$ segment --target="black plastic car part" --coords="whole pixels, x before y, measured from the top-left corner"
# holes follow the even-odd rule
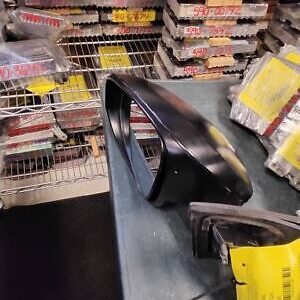
[[[229,205],[210,203],[190,203],[189,213],[189,217],[191,224],[193,239],[193,252],[196,257],[220,257],[224,263],[228,263],[230,258],[229,255],[229,248],[233,247],[250,246],[265,246],[286,244],[300,238],[300,221],[298,217],[284,214],[261,210],[257,210]]]
[[[181,99],[160,86],[151,82],[131,76],[112,74],[107,79],[105,90],[105,106],[107,114],[114,136],[123,155],[141,191],[150,202],[159,207],[167,203],[172,203],[198,201],[228,203],[236,205],[240,205],[249,199],[252,194],[252,187],[245,168],[238,158],[233,148],[219,130]],[[162,151],[159,169],[155,178],[149,170],[130,126],[130,107],[132,102],[138,105],[141,110],[154,126],[160,138]]]

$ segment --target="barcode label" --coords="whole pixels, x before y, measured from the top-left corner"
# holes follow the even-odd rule
[[[291,285],[291,268],[289,267],[285,267],[287,268],[282,268],[282,284],[283,296],[283,300],[292,300]]]

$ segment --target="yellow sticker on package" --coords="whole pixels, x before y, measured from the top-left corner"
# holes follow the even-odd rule
[[[87,101],[92,99],[92,95],[91,94],[88,90],[88,88],[84,77],[82,73],[78,75],[73,75],[69,77],[67,82],[60,86],[58,90],[59,90],[60,99],[62,103]]]
[[[137,22],[150,22],[155,21],[156,17],[156,11],[153,9],[145,9],[141,10],[133,9],[113,9],[112,14],[112,22],[121,23],[130,22],[128,23]]]
[[[26,89],[29,91],[42,97],[43,96],[48,93],[55,89],[58,85],[53,81],[43,77],[38,77],[33,79],[32,79],[30,83],[27,87]]]
[[[102,46],[98,48],[98,50],[100,57],[100,63],[102,68],[105,69],[114,68],[131,67],[132,65],[131,61],[126,48],[123,44],[122,46]]]
[[[298,68],[298,71],[289,66],[279,59],[272,57],[262,68],[248,85],[241,93],[239,97],[240,101],[244,103],[248,107],[255,112],[266,121],[271,122],[276,118],[288,102],[296,93],[300,87],[300,74]]]
[[[298,65],[300,65],[300,54],[295,51],[291,51],[293,52],[289,52],[285,57],[285,59],[289,60],[289,61],[294,63]]]
[[[298,169],[300,170],[300,125],[298,125],[298,128],[294,130],[286,140],[282,146],[278,149],[278,153],[287,161],[293,166]],[[299,284],[300,286],[300,281]]]
[[[239,284],[236,285],[237,297],[238,300],[300,300],[300,239],[291,243],[284,245],[260,247],[243,247],[232,249],[230,251],[232,267],[235,278]]]

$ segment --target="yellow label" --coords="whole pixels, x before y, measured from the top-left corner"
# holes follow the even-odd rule
[[[116,23],[125,22],[133,23],[138,22],[150,22],[155,21],[156,17],[156,13],[154,9],[135,10],[129,9],[113,9],[112,16],[112,22],[118,22]]]
[[[85,11],[83,9],[79,8],[70,8],[70,14],[75,15],[79,15],[85,13]]]
[[[32,79],[31,83],[27,87],[26,89],[29,91],[42,97],[43,96],[53,90],[57,87],[57,84],[55,82],[43,77],[40,77]]]
[[[263,67],[245,89],[240,93],[240,100],[247,106],[268,122],[272,122],[278,115],[282,109],[300,87],[300,74],[276,58],[271,58],[269,62]]]
[[[288,53],[285,57],[285,59],[289,60],[289,61],[294,63],[298,65],[300,65],[300,54],[296,52],[292,52]]]
[[[91,94],[88,90],[84,77],[82,74],[78,74],[80,75],[73,75],[69,77],[68,81],[59,87],[60,97],[62,103],[75,102],[87,101],[92,99],[92,95]]]
[[[255,247],[241,247],[230,250],[231,260],[234,275],[236,280],[239,284],[236,285],[237,295],[238,300],[300,300],[300,239],[289,244],[277,246]]]
[[[287,161],[293,166],[298,169],[300,170],[300,125],[287,139],[282,146],[278,149],[278,153]]]
[[[123,45],[121,46],[102,46],[98,48],[99,53],[100,57],[100,61],[102,68],[106,69],[110,68],[125,67],[131,67],[132,65],[131,61],[125,46]]]
[[[95,136],[92,136],[90,140],[91,145],[92,147],[92,151],[95,158],[99,157],[100,155],[100,153],[99,148],[97,144],[97,140]]]
[[[127,22],[123,24],[127,27],[149,27],[151,26],[151,22]]]

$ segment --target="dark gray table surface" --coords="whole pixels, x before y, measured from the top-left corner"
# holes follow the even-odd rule
[[[139,192],[113,137],[106,118],[105,123],[106,140],[109,168],[111,193],[116,226],[118,251],[122,284],[124,299],[137,300],[145,300],[192,299],[198,295],[198,299],[235,299],[235,289],[230,280],[232,276],[228,267],[224,267],[218,261],[210,259],[197,259],[192,256],[191,236],[186,218],[186,207],[174,206],[163,209],[158,209],[153,207],[143,199]],[[265,209],[294,214],[296,210],[300,208],[300,194],[288,185],[287,180],[279,178],[266,169],[264,165],[267,155],[264,149],[254,135],[229,120],[230,105],[226,98],[228,87],[235,82],[208,82],[204,83],[165,81],[159,83],[189,103],[223,132],[237,150],[247,168],[254,187],[254,195],[245,206]]]

